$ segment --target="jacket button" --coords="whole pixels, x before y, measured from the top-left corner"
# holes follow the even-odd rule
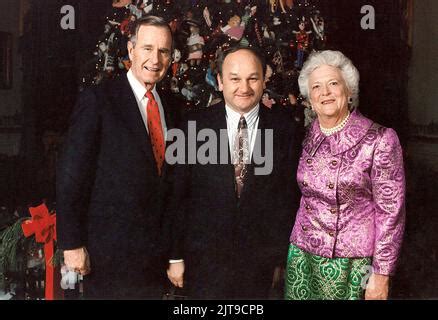
[[[312,159],[310,158],[309,158],[306,160],[307,164],[311,164],[312,163]]]
[[[334,237],[334,232],[329,232],[329,236],[331,237]]]
[[[331,189],[335,188],[334,187],[334,184],[332,183],[331,183],[327,186]]]
[[[309,230],[308,229],[306,226],[302,226],[302,230],[305,231]]]
[[[334,208],[330,209],[330,211],[332,214],[336,214],[337,212],[338,211]]]
[[[309,205],[307,205],[305,206],[306,210],[310,211],[309,210],[311,209]]]
[[[333,166],[336,166],[338,162],[335,160],[334,160],[331,162]]]

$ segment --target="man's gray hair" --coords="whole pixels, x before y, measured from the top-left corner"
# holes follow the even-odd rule
[[[359,104],[359,81],[360,77],[359,72],[350,59],[346,57],[343,53],[339,51],[326,50],[324,51],[315,52],[311,54],[305,63],[300,73],[298,80],[300,91],[302,96],[309,100],[309,78],[311,73],[317,68],[323,65],[327,65],[338,68],[340,70],[347,87],[350,91],[352,100],[350,107],[355,109]]]
[[[136,20],[135,25],[133,29],[133,31],[129,39],[133,45],[135,47],[137,39],[137,35],[139,30],[141,26],[153,26],[166,28],[169,31],[172,38],[172,50],[173,48],[173,36],[172,31],[170,27],[166,21],[162,18],[157,16],[149,15]]]

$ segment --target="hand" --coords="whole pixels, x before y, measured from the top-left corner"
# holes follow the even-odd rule
[[[64,262],[68,269],[77,272],[83,276],[89,274],[91,271],[90,261],[88,253],[85,247],[75,249],[71,250],[64,250]]]
[[[365,295],[365,300],[387,300],[388,296],[389,284],[389,276],[382,275],[373,273],[370,277],[369,281],[366,288]]]
[[[182,288],[184,284],[183,280],[183,276],[185,268],[184,262],[178,262],[174,263],[169,263],[169,267],[167,271],[167,276],[171,283],[177,287],[178,287]]]

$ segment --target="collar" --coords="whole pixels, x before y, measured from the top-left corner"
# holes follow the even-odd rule
[[[321,132],[318,119],[313,122],[303,142],[303,147],[306,152],[312,156],[315,154],[322,142],[326,140],[330,145],[331,155],[337,155],[346,151],[358,144],[366,134],[369,128],[373,125],[373,121],[365,117],[356,109],[352,112],[348,121],[344,128],[341,131],[337,132],[332,135],[327,137]]]
[[[131,87],[138,101],[140,101],[144,98],[147,91],[146,89],[141,83],[133,74],[132,70],[130,69],[127,73],[127,77]],[[156,85],[155,84],[151,91],[155,98],[157,97]]]
[[[230,123],[232,128],[236,128],[237,130],[238,125],[241,115],[226,104],[225,105],[227,119]],[[255,124],[258,118],[259,111],[260,107],[258,103],[254,108],[247,113],[243,114],[247,123],[247,128],[252,128]]]

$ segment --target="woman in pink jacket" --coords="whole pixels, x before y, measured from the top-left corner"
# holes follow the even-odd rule
[[[300,73],[299,82],[301,94],[307,99],[318,117],[310,126],[303,144],[303,149],[298,168],[297,178],[302,194],[300,205],[290,239],[286,278],[286,299],[363,299],[388,299],[389,276],[393,274],[403,238],[405,215],[404,211],[405,193],[405,180],[402,151],[397,135],[393,129],[386,128],[365,117],[358,111],[359,73],[351,61],[340,52],[327,50],[311,54]]]

